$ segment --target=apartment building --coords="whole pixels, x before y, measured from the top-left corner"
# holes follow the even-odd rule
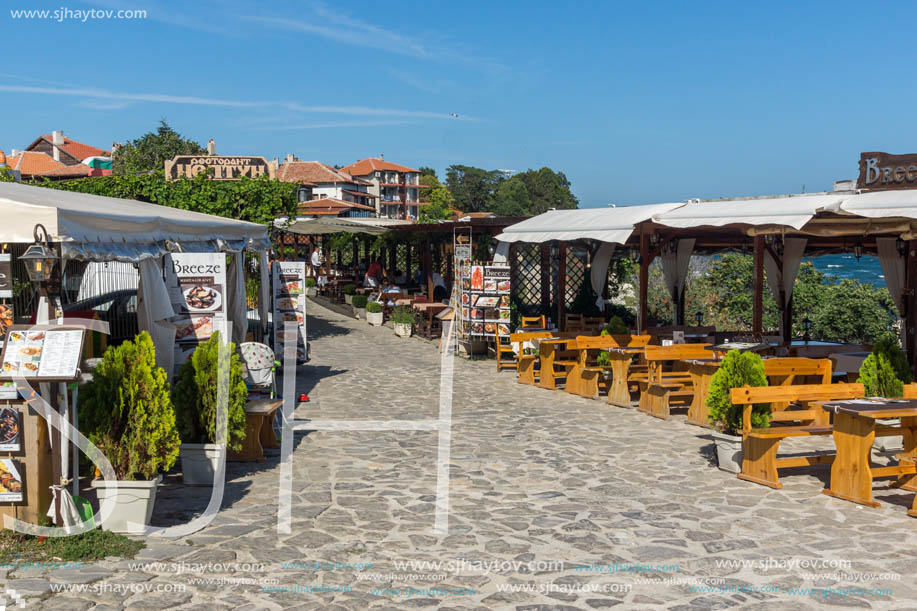
[[[419,182],[420,174],[418,170],[387,161],[380,154],[380,157],[363,159],[341,169],[341,171],[369,184],[367,191],[377,197],[376,208],[378,217],[417,220],[419,212],[419,207],[427,203],[420,201],[420,191],[422,187]]]
[[[277,165],[276,179],[298,184],[297,199],[303,203],[319,200],[328,200],[340,204],[355,203],[354,211],[376,210],[375,201],[378,195],[368,192],[372,184],[318,161],[302,161],[288,154],[284,163],[279,165],[279,160],[274,160]]]

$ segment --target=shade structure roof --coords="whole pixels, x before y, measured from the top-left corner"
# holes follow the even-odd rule
[[[411,221],[394,219],[370,218],[317,217],[300,217],[287,225],[285,220],[281,219],[274,223],[283,231],[304,235],[319,235],[345,232],[352,233],[363,233],[375,235],[379,235],[398,228],[403,225],[412,225]]]
[[[263,225],[142,202],[12,183],[0,183],[0,216],[4,221],[0,226],[0,239],[4,242],[32,242],[35,225],[39,223],[46,228],[53,242],[61,242],[64,257],[90,260],[107,260],[114,259],[135,261],[179,248],[187,252],[208,252],[269,247],[267,227]]]
[[[671,210],[655,215],[652,220],[659,224],[674,228],[717,227],[728,225],[750,225],[755,226],[770,225],[790,227],[799,230],[820,212],[837,211],[844,199],[844,194],[828,194],[806,195],[799,194],[791,196],[703,201],[693,201]]]
[[[556,210],[548,212],[507,227],[497,236],[498,240],[506,242],[525,242],[540,243],[553,240],[570,241],[580,239],[592,239],[604,242],[624,244],[633,232],[636,224],[653,219],[655,216],[685,205],[677,203],[660,204],[590,209]]]
[[[871,192],[849,195],[845,197],[840,207],[841,211],[858,216],[875,219],[886,218],[904,218],[917,219],[917,190],[889,190],[891,191]]]

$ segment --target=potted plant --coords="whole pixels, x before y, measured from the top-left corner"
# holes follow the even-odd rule
[[[311,277],[307,277],[304,281],[304,286],[306,290],[306,295],[309,297],[315,297],[317,294],[317,282],[315,278]]]
[[[409,306],[397,306],[394,310],[390,318],[396,335],[403,337],[411,337],[413,325],[415,322],[415,311]]]
[[[378,326],[383,325],[384,317],[382,304],[377,302],[368,302],[366,308],[366,319],[371,325]]]
[[[353,308],[355,317],[358,319],[366,319],[366,309],[368,302],[368,298],[364,295],[354,295],[351,304]]]
[[[874,352],[866,358],[861,366],[857,382],[864,384],[866,397],[875,397],[894,398],[903,396],[903,383],[897,376],[891,361],[882,353]]]
[[[129,532],[128,523],[148,525],[155,502],[157,487],[162,478],[159,472],[169,470],[178,458],[179,438],[165,371],[155,365],[155,349],[150,336],[145,330],[133,339],[107,349],[93,374],[93,378],[80,392],[80,430],[109,460],[117,477],[116,488],[103,480],[93,482],[100,504],[113,499],[115,508],[102,522],[102,529],[117,532]]]
[[[343,286],[344,299],[346,304],[352,305],[352,299],[355,294],[356,285],[352,283],[348,283]]]
[[[719,468],[726,471],[737,473],[741,472],[742,448],[743,406],[731,404],[730,389],[748,386],[755,387],[768,385],[761,357],[756,353],[731,350],[726,354],[719,368],[712,377],[707,398],[708,418],[716,430],[713,434]],[[768,405],[753,405],[751,421],[752,428],[761,428],[769,426],[771,413]]]
[[[181,443],[180,449],[183,483],[190,485],[213,485],[216,472],[224,450],[216,442],[216,430],[218,359],[220,332],[215,332],[209,340],[199,345],[189,360],[180,367],[172,392]],[[234,344],[230,343],[230,364],[227,433],[226,444],[229,449],[240,450],[246,433],[245,407],[247,399],[247,389],[243,380],[241,362]]]

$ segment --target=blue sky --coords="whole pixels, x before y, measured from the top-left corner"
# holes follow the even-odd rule
[[[913,27],[917,5],[826,2],[789,3],[577,2],[277,2],[250,4],[231,0],[162,3],[114,0],[74,3],[9,0],[0,13],[0,35],[7,59],[0,67],[1,149],[22,148],[39,135],[59,128],[77,140],[102,146],[140,136],[164,118],[177,130],[202,142],[214,137],[220,154],[286,155],[343,164],[382,153],[392,162],[443,169],[452,163],[518,170],[548,166],[566,173],[583,207],[718,197],[831,189],[832,180],[855,177],[860,151],[914,152],[917,146],[910,110],[915,99]],[[144,10],[146,20],[12,19],[10,9]]]

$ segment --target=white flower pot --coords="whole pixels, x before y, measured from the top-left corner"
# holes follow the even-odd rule
[[[368,322],[372,325],[377,326],[382,326],[384,322],[384,312],[366,312],[366,318]]]
[[[307,297],[313,297],[317,296],[318,291],[316,287],[306,287],[306,293]]]
[[[160,474],[153,481],[116,481],[117,488],[107,486],[106,480],[96,480],[92,482],[92,488],[96,490],[100,505],[110,499],[114,501],[113,511],[101,523],[101,529],[118,533],[137,533],[142,532],[142,526],[135,526],[133,530],[129,528],[128,523],[145,526],[149,525],[155,502],[157,488],[162,479]]]
[[[180,456],[183,480],[185,485],[204,485],[209,486],[213,485],[221,454],[221,446],[214,444],[180,444]]]
[[[348,305],[352,305],[352,301],[353,295],[349,295],[345,294],[344,297],[345,303]]]
[[[412,333],[412,325],[403,323],[393,323],[395,334],[401,337],[410,337]]]
[[[742,437],[730,435],[716,431],[712,433],[716,449],[716,453],[719,469],[733,473],[740,473],[741,471],[743,453],[742,450]]]
[[[366,313],[366,308],[358,308],[354,307],[353,310],[354,310],[354,314],[357,319],[366,319],[367,311]]]

